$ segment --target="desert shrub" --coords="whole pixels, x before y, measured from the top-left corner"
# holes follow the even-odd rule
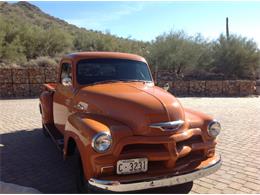
[[[254,79],[260,76],[260,50],[255,42],[244,37],[234,35],[230,35],[229,39],[222,35],[216,41],[209,41],[204,39],[201,35],[191,36],[182,31],[172,31],[161,35],[151,42],[145,42],[127,38],[123,38],[113,35],[109,31],[104,32],[88,30],[71,25],[66,22],[43,13],[39,8],[27,2],[10,3],[4,2],[0,4],[0,66],[9,65],[28,65],[43,66],[47,64],[53,65],[58,63],[63,54],[79,51],[115,51],[139,54],[145,57],[153,70],[160,69],[170,69],[174,76],[178,79],[187,77],[200,79],[209,78],[215,78],[240,79],[247,78]]]
[[[226,78],[256,78],[257,70],[260,66],[260,52],[255,42],[244,37],[232,35],[227,39],[225,36],[221,35],[218,40],[213,43],[213,49],[212,54],[213,58],[212,67],[212,71],[219,73],[223,73]]]
[[[61,53],[65,53],[71,50],[72,44],[72,38],[69,34],[65,32],[60,29],[56,28],[52,28],[47,30],[42,34],[41,35],[42,55],[47,55],[53,57],[58,54]]]
[[[38,57],[37,59],[30,60],[27,65],[30,66],[46,67],[47,66],[57,66],[57,62],[53,59],[47,56],[40,56],[42,57]]]
[[[12,25],[8,23],[1,17],[0,20],[0,27],[1,25],[0,32],[0,61],[5,62],[11,62],[9,61],[16,62],[22,62],[26,61],[26,58],[23,52],[24,52],[24,48],[21,44],[21,40],[20,39],[17,35],[18,30],[16,27],[12,28]]]
[[[98,32],[93,32],[91,31],[87,32],[83,30],[80,30],[79,32],[74,35],[74,41],[73,43],[76,51],[111,51],[124,52],[140,54],[140,55],[144,54],[145,49],[147,45],[147,43],[140,41],[136,41],[127,39],[119,38],[115,36],[112,35],[108,32],[105,34]]]
[[[24,47],[21,45],[19,37],[17,37],[11,42],[6,44],[3,51],[2,57],[8,62],[20,63],[22,64],[26,62],[26,56],[24,54]]]
[[[152,64],[160,69],[169,69],[174,71],[176,77],[184,77],[184,75],[189,73],[198,68],[208,66],[210,61],[211,61],[210,57],[207,53],[209,50],[209,44],[199,35],[195,37],[189,36],[182,31],[176,32],[173,31],[168,34],[164,34],[157,37],[155,41],[151,44],[150,51],[149,59]]]
[[[25,63],[27,60],[34,59],[40,56],[49,56],[53,57],[61,53],[64,53],[70,51],[72,46],[72,36],[58,28],[54,27],[48,29],[44,29],[40,27],[26,23],[16,23],[16,21],[6,19],[4,20],[0,20],[1,29],[0,32],[0,55],[2,60],[9,62]]]
[[[148,57],[151,64],[159,69],[168,69],[173,70],[175,78],[191,77],[199,79],[203,79],[212,77],[217,79],[221,78],[232,79],[254,79],[259,76],[260,62],[260,52],[255,41],[243,37],[234,35],[230,35],[229,39],[222,35],[215,41],[206,41],[201,35],[193,36],[189,36],[182,31],[178,32],[172,32],[157,37],[150,47],[150,53]]]

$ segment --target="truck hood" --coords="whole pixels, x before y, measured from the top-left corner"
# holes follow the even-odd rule
[[[143,135],[152,136],[166,134],[162,130],[157,128],[155,129],[150,127],[151,124],[165,122],[180,120],[184,120],[184,111],[179,101],[172,95],[166,91],[156,86],[152,83],[135,82],[131,83],[119,82],[118,83],[100,84],[81,88],[77,96],[77,102],[83,102],[87,103],[89,112],[103,115],[120,122],[128,126],[132,129],[134,135]]]

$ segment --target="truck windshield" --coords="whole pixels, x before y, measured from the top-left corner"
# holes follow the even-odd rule
[[[88,59],[84,60],[80,60],[77,65],[77,82],[82,85],[91,84],[101,82],[107,82],[126,81],[124,82],[131,81],[144,81],[151,82],[152,80],[148,66],[146,63],[138,61],[122,59]]]

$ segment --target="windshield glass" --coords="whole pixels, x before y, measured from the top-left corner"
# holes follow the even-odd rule
[[[112,81],[110,82],[123,81],[146,81],[151,82],[152,80],[147,64],[143,62],[131,60],[121,59],[87,59],[85,60],[80,60],[77,65],[77,80],[79,84],[83,85],[95,83],[100,82],[106,82]]]

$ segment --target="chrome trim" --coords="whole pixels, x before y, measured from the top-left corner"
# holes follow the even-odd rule
[[[211,120],[207,126],[207,132],[210,137],[214,137],[214,138],[218,136],[221,130],[221,124],[215,119],[212,120],[212,122]],[[216,124],[214,123],[218,123],[220,127],[220,130],[217,136],[212,136],[209,132],[210,129],[213,124]]]
[[[62,85],[67,86],[71,86],[72,84],[72,79],[70,77],[66,77],[62,79]]]
[[[150,127],[153,128],[158,128],[162,130],[163,131],[173,131],[179,129],[184,123],[184,121],[182,120],[178,120],[176,121],[164,122],[151,124]]]
[[[97,133],[92,139],[91,145],[94,150],[99,153],[103,153],[107,151],[111,148],[112,142],[112,138],[110,134],[111,133],[105,132],[99,132],[101,133]],[[108,135],[106,136],[110,137],[111,143],[109,147],[105,150],[103,151],[99,151],[95,146],[95,142],[98,137],[102,136],[103,135]]]
[[[75,108],[79,110],[84,110],[84,106],[83,106],[79,103],[76,105],[74,105],[74,109]]]
[[[88,104],[84,102],[79,102],[78,104],[74,105],[74,109],[75,108],[79,110],[87,110],[88,106]]]
[[[163,89],[167,91],[170,89],[170,85],[168,81],[167,83],[164,84]]]
[[[104,166],[106,167],[101,167],[101,173],[105,172],[104,171],[104,169],[113,168],[115,166]]]
[[[87,182],[91,185],[101,189],[106,190],[117,192],[135,191],[153,188],[171,186],[186,183],[194,180],[211,174],[217,171],[221,166],[222,160],[221,162],[221,157],[222,156],[218,155],[216,160],[215,160],[210,164],[209,165],[185,174],[178,175],[174,175],[157,178],[149,179],[150,180],[137,181],[123,182],[117,181],[101,180],[92,178]]]

